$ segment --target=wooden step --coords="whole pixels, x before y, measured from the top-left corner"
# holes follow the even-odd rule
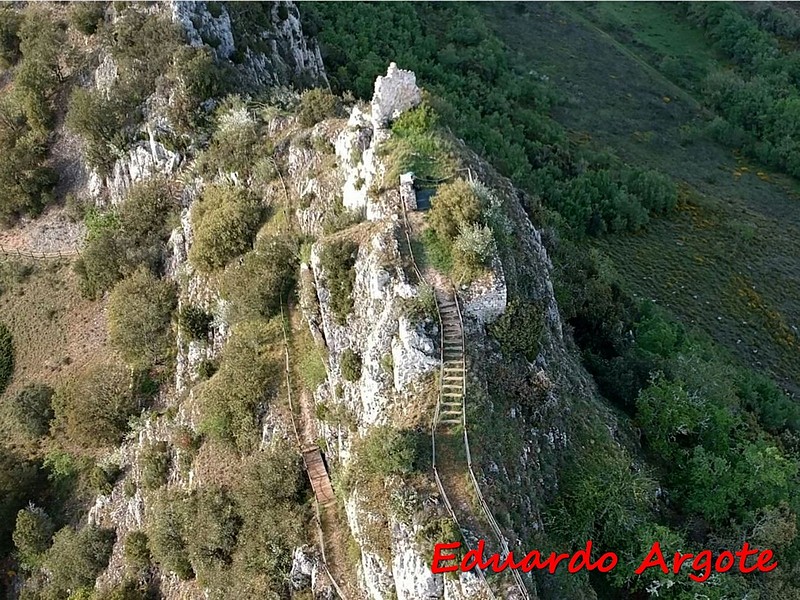
[[[462,423],[463,422],[459,419],[443,419],[438,422],[441,424],[452,424],[457,425]]]

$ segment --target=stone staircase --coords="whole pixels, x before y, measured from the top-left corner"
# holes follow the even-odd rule
[[[440,415],[438,425],[443,428],[452,429],[462,424],[463,415],[464,369],[463,333],[461,320],[456,303],[453,292],[437,289],[436,293],[443,331],[442,341],[443,345],[442,350],[443,369],[442,373]]]

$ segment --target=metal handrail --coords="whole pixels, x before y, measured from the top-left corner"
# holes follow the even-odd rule
[[[463,371],[462,386],[462,416],[463,436],[469,475],[476,493],[476,498],[497,540],[506,556],[510,553],[507,541],[504,536],[483,495],[474,472],[469,441],[466,417],[466,348],[462,313],[456,291],[453,287],[453,294],[462,334],[462,367]],[[511,573],[524,598],[530,600],[530,596],[519,573],[516,569],[510,569]]]
[[[304,445],[300,436],[295,417],[291,390],[290,361],[289,347],[283,299],[281,294],[280,301],[281,320],[285,359],[285,374],[287,390],[287,395],[289,404],[291,420],[297,444],[296,449],[301,456]],[[327,561],[324,535],[318,501],[315,495],[315,509],[318,532],[320,553],[322,560],[322,566],[337,593],[342,600],[347,600],[347,596],[342,591],[332,574],[328,566]]]
[[[465,545],[470,549],[465,531],[461,525],[453,509],[442,482],[436,464],[436,430],[440,416],[444,370],[444,329],[438,301],[434,290],[434,303],[436,311],[436,317],[439,323],[440,335],[440,361],[438,394],[431,425],[432,467],[436,484],[447,511],[462,537]],[[428,285],[417,265],[414,255],[409,233],[410,227],[405,202],[401,199],[404,230],[413,269],[420,283],[424,283]],[[483,583],[491,600],[497,600],[496,596],[486,580],[484,572],[477,568],[478,576]]]

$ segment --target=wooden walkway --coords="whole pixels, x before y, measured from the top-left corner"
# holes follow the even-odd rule
[[[302,454],[304,463],[319,505],[323,507],[329,506],[335,503],[335,498],[329,476],[319,448],[315,446],[303,447]]]

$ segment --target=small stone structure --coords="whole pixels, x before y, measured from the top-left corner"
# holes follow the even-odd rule
[[[410,211],[417,210],[417,204],[416,193],[414,183],[414,175],[411,171],[400,175],[400,194],[401,200],[404,204],[406,209]]]
[[[398,69],[396,63],[391,62],[385,76],[380,76],[376,79],[371,106],[371,116],[374,127],[380,129],[385,127],[394,119],[404,112],[421,104],[421,90],[417,87],[415,73],[411,71]]]

